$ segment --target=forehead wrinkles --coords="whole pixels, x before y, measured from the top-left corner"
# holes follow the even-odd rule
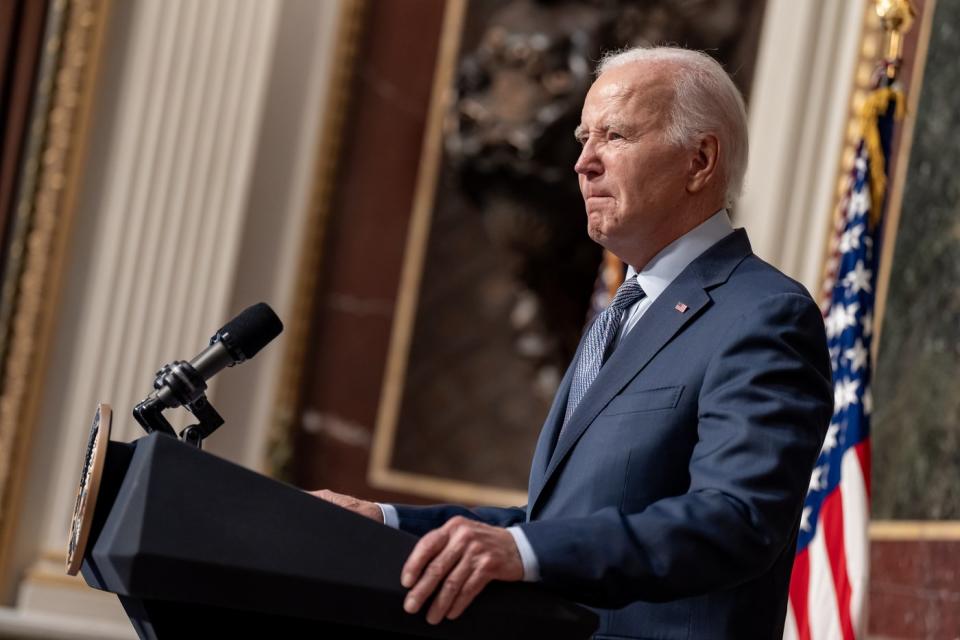
[[[634,88],[620,83],[611,83],[598,87],[596,91],[591,93],[585,102],[582,114],[584,121],[591,116],[602,117],[606,115],[620,113],[629,101],[631,96],[636,93]]]
[[[598,89],[597,94],[600,98],[616,102],[621,102],[627,100],[636,93],[636,87],[629,84],[618,82],[612,82],[603,85]]]
[[[618,79],[609,79],[605,82],[604,75],[599,79],[586,100],[582,114],[582,122],[588,126],[597,126],[616,121],[645,127],[665,125],[671,103],[674,98],[673,86],[663,73],[634,73],[629,82]]]

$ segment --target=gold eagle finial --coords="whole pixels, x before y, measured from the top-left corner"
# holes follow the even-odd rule
[[[899,61],[902,56],[903,36],[912,27],[916,14],[910,0],[876,0],[876,12],[880,19],[887,38],[886,59],[890,61]]]

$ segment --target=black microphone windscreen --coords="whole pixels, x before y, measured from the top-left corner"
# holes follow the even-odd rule
[[[230,348],[240,352],[247,359],[251,358],[262,348],[281,333],[284,325],[268,304],[260,302],[247,308],[226,324],[217,333],[228,342]]]

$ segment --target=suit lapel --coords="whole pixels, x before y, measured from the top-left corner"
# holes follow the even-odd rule
[[[575,444],[603,409],[649,362],[667,344],[688,324],[696,320],[711,300],[706,290],[725,281],[735,266],[752,252],[744,231],[738,229],[692,262],[657,299],[614,351],[602,368],[572,415],[550,456],[550,447],[561,424],[574,366],[569,367],[538,443],[532,470],[528,506],[528,518],[532,516],[546,486]],[[545,462],[546,468],[542,475],[538,472]],[[680,303],[686,306],[682,311],[676,307]]]
[[[646,365],[667,343],[709,303],[709,298],[701,287],[689,286],[676,290],[677,300],[667,296],[673,287],[660,296],[602,366],[596,378],[571,416],[570,421],[558,441],[544,473],[536,494],[531,493],[530,508],[531,514],[543,489],[576,443],[600,412]],[[679,299],[687,305],[686,311],[682,313],[673,308]]]

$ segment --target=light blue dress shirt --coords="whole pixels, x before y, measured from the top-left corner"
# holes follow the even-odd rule
[[[661,250],[642,270],[637,271],[634,266],[628,266],[626,278],[635,275],[646,296],[624,312],[625,316],[614,342],[615,347],[619,345],[625,335],[635,327],[641,317],[678,275],[695,259],[708,249],[731,233],[733,228],[726,210],[722,209],[705,221]],[[529,582],[538,581],[540,577],[537,557],[525,534],[519,526],[511,526],[506,529],[513,537],[522,561],[524,573],[523,580]],[[399,520],[396,508],[389,504],[378,504],[382,512],[385,525],[399,529]]]

